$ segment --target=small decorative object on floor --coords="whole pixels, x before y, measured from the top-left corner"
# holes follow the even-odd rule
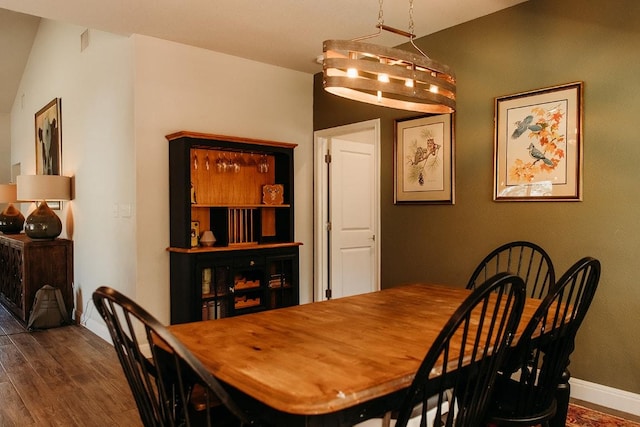
[[[61,326],[70,322],[67,313],[62,295],[61,290],[49,285],[45,285],[36,292],[34,303],[27,326],[29,330],[40,329],[46,329]]]

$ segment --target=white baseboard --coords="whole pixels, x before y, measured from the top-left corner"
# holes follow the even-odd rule
[[[105,323],[95,320],[90,317],[86,317],[81,324],[83,326],[104,340],[112,344],[112,340],[108,329]]]
[[[598,384],[585,381],[579,379],[571,378],[570,381],[571,390],[570,394],[572,398],[592,403],[597,405],[635,415],[640,416],[640,394],[633,393]]]

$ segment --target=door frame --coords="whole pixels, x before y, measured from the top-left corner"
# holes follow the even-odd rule
[[[375,254],[377,269],[375,273],[376,281],[376,289],[380,289],[380,256],[381,250],[380,223],[380,118],[321,130],[314,131],[314,266],[313,301],[327,300],[324,292],[327,288],[329,277],[329,241],[327,228],[329,211],[328,202],[329,197],[328,172],[325,161],[328,146],[331,138],[347,136],[351,134],[372,130],[374,138],[374,169],[379,172],[375,174],[374,191],[376,197],[375,210],[376,220],[374,226],[376,239]]]

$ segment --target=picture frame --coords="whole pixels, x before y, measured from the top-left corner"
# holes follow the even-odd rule
[[[394,153],[394,204],[403,204],[424,203],[429,204],[454,204],[455,193],[454,140],[454,114],[442,114],[399,120],[395,124]]]
[[[191,221],[190,243],[192,248],[195,248],[199,246],[200,234],[200,225],[199,221]]]
[[[582,136],[582,108],[583,82],[575,82],[566,84],[495,98],[494,159],[494,201],[582,201],[582,168],[583,147]]]
[[[60,175],[62,170],[61,141],[61,98],[55,98],[35,113],[35,141],[36,163],[36,174],[51,175]]]
[[[283,185],[279,184],[275,184],[271,185],[267,184],[262,186],[262,203],[266,205],[282,205],[284,202],[284,194],[283,196],[284,189]]]

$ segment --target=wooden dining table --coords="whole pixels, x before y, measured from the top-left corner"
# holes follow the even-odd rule
[[[243,403],[257,411],[274,425],[291,426],[302,425],[347,426],[396,407],[431,345],[445,324],[471,291],[455,287],[429,284],[410,284],[371,293],[228,318],[169,326],[170,331],[219,379],[229,386]],[[527,298],[515,340],[539,306],[541,300]]]

